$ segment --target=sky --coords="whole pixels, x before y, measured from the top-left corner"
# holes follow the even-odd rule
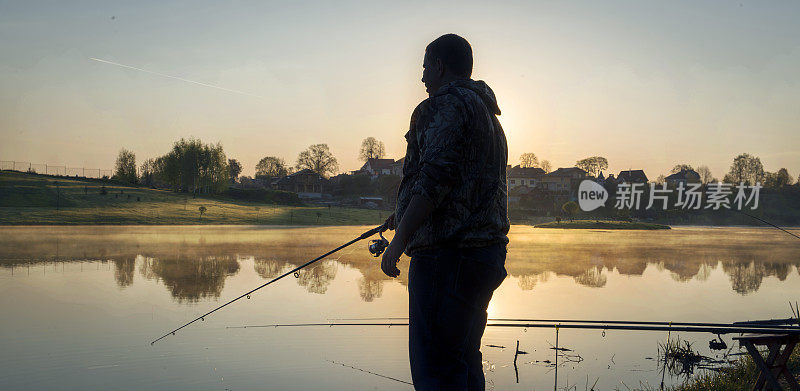
[[[313,144],[326,143],[339,161],[341,173],[360,168],[358,153],[361,141],[370,135],[385,143],[388,158],[402,158],[411,112],[427,96],[421,80],[424,46],[442,34],[454,32],[470,40],[474,54],[473,79],[486,81],[496,93],[509,146],[509,163],[517,164],[521,153],[532,152],[555,168],[572,166],[582,158],[598,155],[608,158],[610,172],[642,168],[652,180],[678,164],[707,165],[718,179],[725,175],[734,157],[745,152],[759,157],[768,172],[785,167],[795,179],[800,170],[800,2],[711,1],[461,2],[370,2],[110,1],[0,1],[0,160],[110,169],[121,147],[135,152],[138,162],[165,154],[177,139],[193,137],[223,146],[227,155],[242,162],[244,175],[252,175],[259,158],[277,155],[293,165],[299,152]]]

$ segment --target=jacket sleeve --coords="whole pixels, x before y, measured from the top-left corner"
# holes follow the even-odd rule
[[[418,194],[428,199],[435,208],[439,206],[446,196],[461,179],[461,171],[464,161],[466,135],[464,133],[466,113],[466,107],[459,99],[450,94],[446,94],[435,98],[431,103],[431,114],[421,136],[422,140],[420,144],[420,170],[411,192],[412,195]]]

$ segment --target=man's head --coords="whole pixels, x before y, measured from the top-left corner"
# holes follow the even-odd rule
[[[450,81],[458,79],[471,78],[473,63],[472,50],[470,45],[467,40],[455,34],[445,34],[430,43],[426,48],[423,65],[423,75],[422,80],[429,95],[434,93],[444,84]]]

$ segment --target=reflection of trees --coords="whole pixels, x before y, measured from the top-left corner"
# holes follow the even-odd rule
[[[383,281],[379,280],[368,280],[367,278],[361,277],[358,282],[359,292],[361,298],[366,302],[371,302],[376,298],[380,298],[382,294],[383,286]]]
[[[272,279],[278,276],[284,272],[285,262],[281,262],[274,259],[255,259],[254,262],[254,268],[258,275],[265,279]]]
[[[523,290],[532,290],[539,283],[543,283],[548,281],[550,277],[549,272],[539,273],[540,274],[526,275],[520,276],[518,282],[518,286]]]
[[[603,274],[603,270],[596,266],[595,266],[578,276],[574,277],[575,281],[580,284],[585,286],[592,287],[603,287],[607,282],[607,277]]]
[[[716,264],[703,263],[700,268],[695,278],[699,281],[707,281],[710,276],[712,272],[716,267]]]
[[[786,264],[785,263],[779,264],[768,263],[764,265],[768,275],[775,275],[780,281],[784,281],[788,276],[790,272],[792,265]]]
[[[222,257],[218,258],[212,257],[188,259],[180,257],[178,258],[164,259],[146,258],[142,264],[140,271],[145,278],[159,280],[171,291],[172,296],[180,302],[195,302],[210,297],[218,298],[224,286],[225,278],[236,274],[239,269],[239,263],[231,257]]]
[[[326,292],[327,288],[336,275],[336,264],[333,262],[326,262],[315,264],[299,271],[298,284],[307,288],[308,292],[322,294]]]
[[[754,262],[747,264],[735,264],[727,265],[723,264],[723,269],[729,276],[733,290],[740,294],[745,295],[757,291],[760,286],[763,279],[766,274],[766,269],[763,264],[756,264]]]
[[[115,272],[114,270],[115,279],[119,287],[126,287],[132,285],[134,277],[134,273],[135,269],[136,259],[130,258],[123,258],[125,259],[112,260],[115,266]]]

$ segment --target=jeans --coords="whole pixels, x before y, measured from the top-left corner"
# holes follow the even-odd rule
[[[494,291],[508,275],[505,268],[506,244],[498,244],[485,247],[471,248],[451,248],[419,251],[412,256],[409,273],[409,350],[412,378],[416,390],[485,390],[485,385],[480,344],[487,320],[487,307]]]

